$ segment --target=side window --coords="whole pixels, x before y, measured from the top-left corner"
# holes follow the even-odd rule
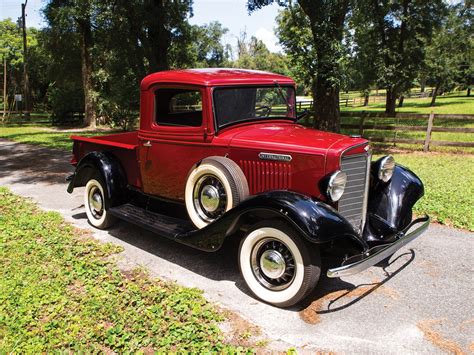
[[[155,90],[155,120],[158,125],[192,127],[200,127],[202,124],[202,99],[201,92],[198,90],[164,88]]]

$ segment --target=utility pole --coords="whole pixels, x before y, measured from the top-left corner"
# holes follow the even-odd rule
[[[6,55],[3,56],[4,61],[3,80],[3,118],[4,120],[6,116],[7,100],[7,95],[6,91],[7,87],[7,70],[6,59]]]
[[[25,0],[25,4],[21,4],[22,12],[22,22],[21,20],[23,39],[23,50],[24,64],[23,68],[24,72],[24,96],[23,101],[24,99],[24,110],[27,110],[26,116],[29,117],[30,105],[30,90],[28,73],[27,68],[28,55],[27,50],[26,22],[26,16],[25,11],[28,0]]]

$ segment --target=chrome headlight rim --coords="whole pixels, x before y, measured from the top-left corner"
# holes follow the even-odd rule
[[[392,155],[388,155],[382,158],[381,158],[378,170],[377,175],[379,179],[380,180],[386,183],[390,181],[393,175],[393,174],[395,167],[395,160]]]
[[[342,196],[344,192],[347,181],[347,174],[340,170],[335,171],[329,178],[326,192],[327,196],[331,199],[331,201],[335,202],[339,201]]]

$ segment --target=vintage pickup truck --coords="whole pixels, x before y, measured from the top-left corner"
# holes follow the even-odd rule
[[[327,276],[331,278],[354,274],[382,261],[426,230],[430,221],[427,216],[412,221],[412,207],[424,192],[423,184],[413,172],[395,163],[390,155],[371,163],[371,151],[367,141],[357,136],[347,136],[310,129],[297,123],[295,82],[287,77],[266,72],[232,69],[196,69],[158,72],[145,77],[141,84],[140,125],[138,131],[89,138],[72,136],[74,141],[72,162],[76,171],[69,178],[68,193],[76,187],[84,186],[84,203],[89,223],[98,228],[108,228],[118,218],[136,224],[157,234],[198,249],[211,252],[219,250],[227,238],[239,239],[238,261],[242,276],[252,293],[265,302],[282,307],[294,305],[307,296],[317,284],[321,270],[321,255],[328,253],[340,255],[340,264],[327,270]]]

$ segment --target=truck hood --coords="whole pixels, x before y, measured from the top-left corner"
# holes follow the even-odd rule
[[[230,146],[235,147],[259,149],[261,150],[266,149],[274,151],[316,154],[325,154],[332,148],[342,151],[353,146],[363,144],[367,140],[359,138],[354,138],[339,134],[321,131],[305,127],[297,124],[286,123],[278,124],[264,124],[260,123],[258,124],[247,125],[234,128],[237,131],[232,135]]]

